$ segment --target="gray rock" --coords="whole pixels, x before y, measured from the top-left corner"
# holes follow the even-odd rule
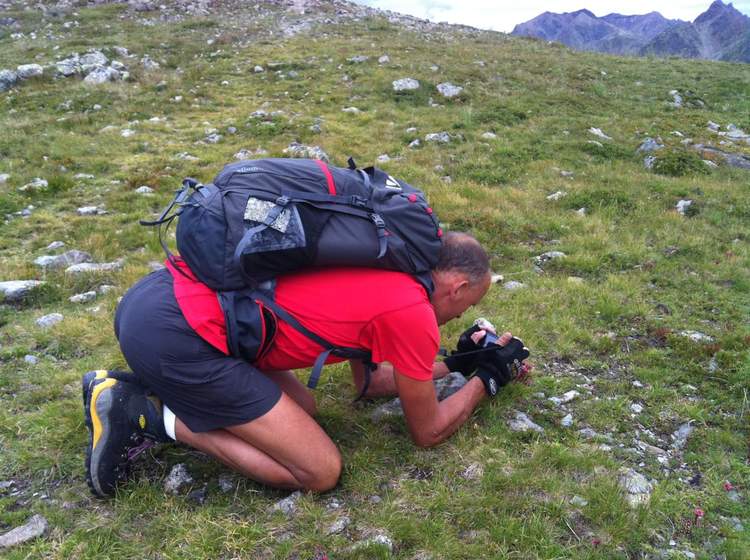
[[[135,191],[137,194],[148,195],[152,194],[154,191],[153,189],[145,185],[138,187]]]
[[[266,70],[263,67],[259,65],[255,65],[253,71],[255,73],[262,73]]]
[[[100,209],[96,206],[86,206],[84,207],[79,207],[76,212],[80,216],[88,216],[97,215],[100,213]]]
[[[447,398],[460,390],[467,382],[466,378],[461,373],[455,372],[451,372],[446,376],[436,381],[435,383],[437,398],[440,402],[441,401]]]
[[[227,493],[232,492],[235,488],[235,483],[232,477],[225,474],[220,476],[218,480],[218,484],[220,489],[223,493]]]
[[[301,499],[302,495],[300,491],[296,491],[274,504],[271,509],[273,511],[279,511],[288,517],[292,517],[297,512],[300,498]]]
[[[565,393],[559,397],[550,397],[548,400],[552,402],[558,406],[561,404],[566,404],[572,401],[577,398],[581,394],[576,390],[572,390]]]
[[[368,498],[369,503],[374,504],[374,505],[379,504],[383,501],[381,497],[377,495],[373,495]]]
[[[578,434],[579,434],[585,439],[593,439],[599,436],[599,435],[596,431],[591,428],[585,428],[578,430]]]
[[[378,58],[378,63],[381,64],[386,64],[390,62],[390,59],[388,55],[383,55]]]
[[[15,85],[18,81],[18,77],[17,73],[11,70],[7,69],[2,69],[0,72],[0,92],[5,91],[9,89]]]
[[[653,169],[654,164],[656,163],[657,159],[655,156],[646,156],[643,161],[644,168],[648,169],[649,170]]]
[[[84,180],[93,179],[96,177],[92,174],[82,173],[76,173],[78,174],[74,175],[74,179],[80,180]]]
[[[560,423],[562,427],[568,427],[572,426],[574,421],[573,418],[572,414],[568,414],[562,418],[561,423]]]
[[[78,62],[82,67],[87,66],[97,67],[102,66],[106,66],[109,61],[108,57],[98,50],[95,50],[85,54],[78,59]]]
[[[111,67],[95,67],[84,79],[84,83],[92,85],[97,85],[121,79],[121,73],[117,70]]]
[[[88,303],[96,299],[98,293],[94,291],[88,291],[83,293],[77,294],[70,297],[69,300],[72,303]]]
[[[204,505],[207,495],[207,485],[203,485],[202,487],[191,491],[187,496],[188,499],[200,505]]]
[[[638,148],[636,152],[643,153],[650,153],[662,149],[664,145],[650,137],[647,137],[641,144]]]
[[[640,414],[644,409],[644,408],[641,404],[637,403],[634,403],[630,405],[630,410],[635,414]]]
[[[2,184],[6,183],[11,176],[10,174],[4,173],[0,173],[0,184]]]
[[[403,79],[396,80],[392,82],[393,90],[397,92],[404,91],[411,91],[416,90],[420,88],[420,84],[418,80],[411,78],[401,78]]]
[[[30,294],[32,290],[44,284],[42,281],[30,280],[16,280],[14,281],[6,281],[0,282],[0,294],[2,294],[4,302],[16,302],[21,300]]]
[[[151,71],[159,69],[160,67],[159,63],[150,58],[147,54],[140,60],[141,64],[146,71]]]
[[[472,463],[465,468],[460,474],[461,478],[472,481],[477,481],[482,479],[484,473],[483,466],[479,463]]]
[[[681,336],[687,338],[691,341],[697,343],[712,343],[716,340],[713,337],[697,331],[685,330],[678,333]]]
[[[56,62],[55,67],[58,73],[65,77],[69,77],[81,73],[81,66],[79,60],[77,56],[65,59]]]
[[[357,55],[355,56],[347,59],[348,62],[359,64],[359,63],[363,63],[368,61],[370,57],[365,55]]]
[[[36,177],[30,182],[19,188],[18,190],[23,192],[30,191],[45,190],[48,186],[48,181],[42,178]]]
[[[37,357],[33,355],[28,355],[28,354],[24,356],[24,362],[30,365],[36,365],[39,361],[38,357]]]
[[[681,95],[679,94],[678,90],[672,90],[668,93],[672,96],[673,100],[673,102],[669,104],[676,108],[681,108],[683,105],[683,99]]]
[[[130,55],[129,51],[127,48],[120,46],[115,46],[111,49],[119,56],[124,57],[129,57]]]
[[[707,126],[707,127],[710,131],[717,132],[721,129],[720,125],[712,121],[708,121]]]
[[[126,65],[121,62],[117,60],[113,60],[110,64],[111,67],[121,73],[127,70],[127,69]]]
[[[42,76],[43,74],[43,67],[38,64],[27,64],[18,66],[16,72],[19,79],[29,79]]]
[[[567,192],[563,191],[555,191],[557,192],[551,194],[546,197],[547,200],[553,201],[557,201],[566,196],[567,196]]]
[[[396,398],[380,405],[374,409],[370,416],[373,423],[378,423],[388,418],[403,416],[403,408],[402,410],[400,399]]]
[[[387,154],[382,154],[377,157],[377,162],[380,163],[386,163],[390,161],[391,159],[389,155]]]
[[[48,530],[48,522],[43,516],[36,514],[29,519],[26,524],[15,528],[8,532],[0,536],[0,549],[12,547],[24,543],[41,536]]]
[[[452,98],[457,96],[461,94],[463,90],[463,87],[457,86],[448,82],[444,82],[437,85],[437,89],[442,96],[446,98]]]
[[[543,428],[532,421],[526,414],[516,410],[514,419],[508,421],[509,428],[515,432],[521,432],[534,431],[540,433],[544,432]]]
[[[351,523],[351,519],[347,516],[341,516],[329,526],[325,533],[328,535],[332,535],[342,533]]]
[[[193,479],[186,467],[184,463],[178,463],[172,467],[172,468],[164,483],[164,488],[166,492],[173,494],[178,494],[184,487],[193,483]]]
[[[562,259],[568,256],[564,253],[559,251],[550,251],[542,254],[534,258],[534,263],[540,266],[550,261],[558,259]]]
[[[419,139],[415,139],[408,144],[408,147],[414,149],[412,148],[417,148],[421,146],[421,142]]]
[[[330,163],[330,158],[326,152],[319,146],[309,146],[301,144],[297,142],[293,142],[282,152],[295,158],[319,159]]]
[[[733,153],[727,152],[714,148],[708,147],[702,144],[696,144],[691,147],[700,152],[703,157],[710,155],[722,158],[727,166],[741,169],[750,170],[750,157],[740,153]]]
[[[63,268],[67,266],[89,262],[92,260],[92,256],[87,252],[76,250],[70,250],[58,255],[43,255],[34,260],[34,264],[47,270],[54,270]]]
[[[509,281],[504,284],[503,283],[503,288],[509,291],[512,291],[522,289],[526,287],[526,284],[516,281]]]
[[[204,139],[204,141],[211,144],[215,144],[221,141],[223,137],[219,134],[214,132],[215,133],[208,134]]]
[[[351,551],[355,551],[374,546],[385,548],[389,553],[393,551],[394,544],[391,538],[384,534],[377,534],[372,537],[356,543],[351,547]]]
[[[199,158],[190,154],[186,152],[180,152],[174,156],[175,159],[189,161],[197,161],[200,159]]]
[[[619,483],[621,487],[626,493],[626,498],[632,507],[636,507],[641,504],[646,504],[649,502],[653,486],[644,476],[632,469],[624,467],[620,469],[620,475]]]
[[[124,260],[120,259],[116,261],[105,263],[83,263],[70,266],[65,271],[66,274],[80,274],[91,273],[110,272],[118,270],[122,268],[124,264]]]
[[[570,178],[574,177],[574,172],[563,170],[560,171],[560,176],[566,178]]]
[[[352,107],[346,107],[342,109],[342,112],[353,114],[357,114],[361,112],[361,110],[356,107],[350,106]]]
[[[604,133],[601,129],[593,127],[591,127],[588,131],[589,133],[598,137],[602,139],[608,140],[612,140],[612,138]]]
[[[424,138],[426,142],[433,143],[445,144],[450,143],[451,139],[450,135],[444,131],[439,132],[427,134]]]
[[[59,313],[52,313],[43,316],[36,320],[36,324],[40,327],[46,329],[50,328],[64,319],[63,315]]]
[[[681,425],[671,436],[673,442],[672,445],[673,448],[679,450],[683,449],[686,444],[688,439],[695,429],[691,422],[688,422]]]
[[[488,140],[492,140],[497,138],[497,136],[495,133],[491,132],[486,132],[481,135],[482,140],[483,139]]]
[[[570,501],[569,503],[577,507],[584,507],[589,504],[588,503],[585,499],[579,496],[575,495]]]
[[[678,201],[675,207],[678,213],[684,216],[693,202],[692,200],[683,199]]]

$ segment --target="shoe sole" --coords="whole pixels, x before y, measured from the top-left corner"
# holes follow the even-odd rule
[[[97,392],[97,396],[101,396],[101,391],[108,387],[113,386],[117,381],[113,379],[107,379],[107,370],[89,371],[82,377],[82,393],[85,423],[89,434],[89,440],[86,448],[85,467],[87,483],[93,494],[99,497],[106,497],[112,494],[104,490],[99,483],[97,476],[91,474],[97,472],[98,454],[93,452],[95,442],[102,437],[103,427],[100,419],[101,415],[106,414],[111,403],[111,399],[107,395],[101,399],[96,399],[92,407],[92,402],[94,389],[93,385],[96,380],[104,380],[95,387],[100,388]],[[99,410],[100,403],[104,406]]]

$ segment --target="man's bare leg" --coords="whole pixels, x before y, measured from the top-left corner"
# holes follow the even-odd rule
[[[270,372],[265,374],[271,379],[279,385],[281,389],[311,416],[315,416],[317,412],[316,403],[312,391],[307,388],[296,376],[291,370],[283,370],[285,371]]]
[[[313,491],[325,491],[334,487],[340,475],[342,464],[340,453],[333,442],[311,416],[286,393],[282,393],[282,397],[272,409],[261,417],[247,423],[220,430],[198,433],[191,432],[178,418],[176,422],[176,439],[207,453],[248,477],[271,486],[283,488],[301,488]]]

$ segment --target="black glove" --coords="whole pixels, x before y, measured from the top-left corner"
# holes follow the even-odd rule
[[[474,325],[460,335],[457,345],[457,349],[443,360],[450,372],[459,372],[466,376],[471,375],[477,368],[478,361],[483,353],[476,353],[465,355],[461,354],[465,352],[472,352],[482,348],[481,344],[475,343],[470,336],[482,329],[476,325]]]
[[[529,357],[530,353],[521,339],[514,337],[504,346],[499,346],[493,351],[489,351],[479,354],[476,377],[481,379],[489,396],[494,397],[499,389],[517,377],[521,371],[523,360]]]

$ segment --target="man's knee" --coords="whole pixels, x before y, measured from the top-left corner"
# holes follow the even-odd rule
[[[324,492],[333,489],[337,484],[341,474],[343,465],[340,453],[336,449],[335,453],[329,454],[323,464],[316,465],[309,469],[304,469],[295,475],[306,490],[316,492]]]

